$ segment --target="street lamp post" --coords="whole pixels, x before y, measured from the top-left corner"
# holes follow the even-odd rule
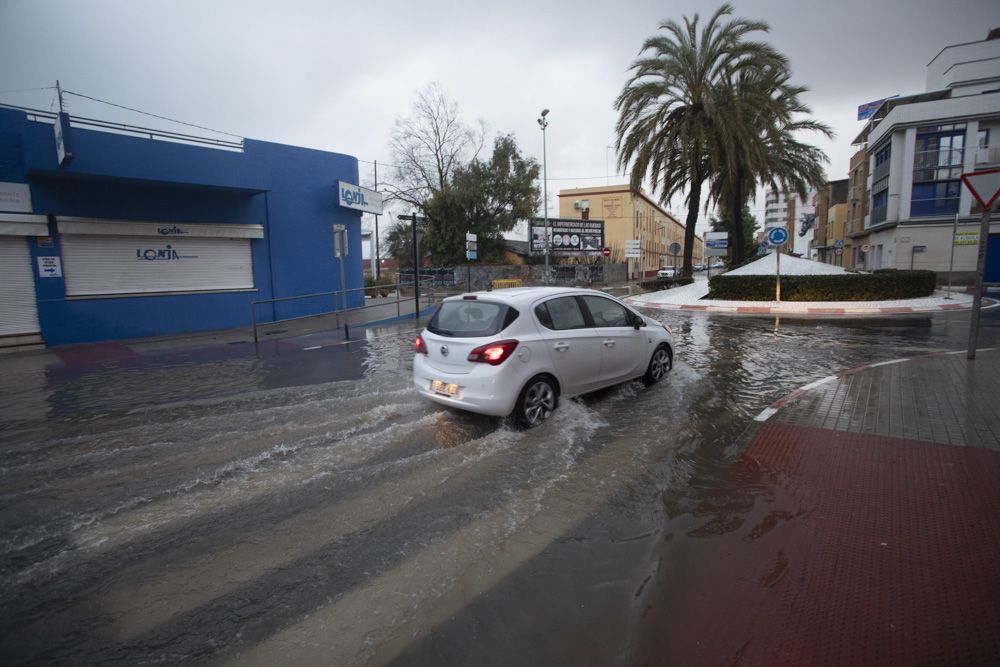
[[[548,217],[547,178],[546,134],[546,129],[548,125],[547,116],[550,109],[543,109],[537,121],[543,133],[543,187],[544,209],[545,233],[544,247],[545,249],[545,282],[547,285],[550,281],[549,259],[551,236]]]

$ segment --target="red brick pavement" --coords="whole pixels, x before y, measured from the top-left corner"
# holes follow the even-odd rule
[[[981,449],[773,422],[761,425],[731,475],[742,478],[728,497],[713,501],[718,517],[687,536],[716,538],[685,540],[665,575],[639,651],[648,664],[688,665],[959,664],[1000,664],[1000,453]],[[746,479],[757,479],[758,492],[748,495]]]

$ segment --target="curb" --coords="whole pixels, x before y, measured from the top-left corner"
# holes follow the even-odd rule
[[[770,306],[752,306],[697,304],[673,304],[645,301],[635,297],[630,297],[623,300],[634,306],[657,310],[674,310],[738,314],[789,315],[870,315],[868,316],[965,311],[969,311],[972,307],[959,304],[947,304],[925,307],[888,306],[884,307],[800,307],[780,305]],[[984,297],[982,309],[995,308],[1000,302],[993,299]]]
[[[960,354],[966,354],[966,349],[930,353],[866,364],[841,371],[833,375],[824,377],[795,389],[789,393],[773,402],[753,418],[754,422],[763,423],[775,414],[783,407],[810,391],[828,383],[869,369],[923,359]],[[977,348],[976,353],[994,351],[998,348],[991,347],[989,348]]]

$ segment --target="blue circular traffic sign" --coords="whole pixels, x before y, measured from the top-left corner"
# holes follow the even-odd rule
[[[768,243],[773,246],[780,246],[787,242],[788,238],[788,231],[783,227],[776,227],[768,230],[767,235]]]

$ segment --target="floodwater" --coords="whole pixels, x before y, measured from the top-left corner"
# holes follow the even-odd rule
[[[529,432],[517,432],[501,420],[448,411],[417,398],[410,389],[413,324],[369,330],[365,341],[307,351],[271,344],[259,358],[241,347],[228,354],[157,356],[65,365],[29,355],[0,357],[0,660],[5,664],[64,662],[298,664],[625,664],[645,661],[638,635],[651,608],[643,592],[662,569],[698,566],[670,560],[669,544],[723,534],[768,491],[768,480],[732,472],[751,419],[771,402],[804,383],[865,363],[966,346],[968,314],[867,321],[774,320],[691,313],[657,313],[675,332],[678,359],[666,381],[649,389],[635,382],[562,404],[551,420]],[[1000,317],[985,310],[980,346],[996,345]],[[746,502],[720,508],[712,502],[736,485]]]

